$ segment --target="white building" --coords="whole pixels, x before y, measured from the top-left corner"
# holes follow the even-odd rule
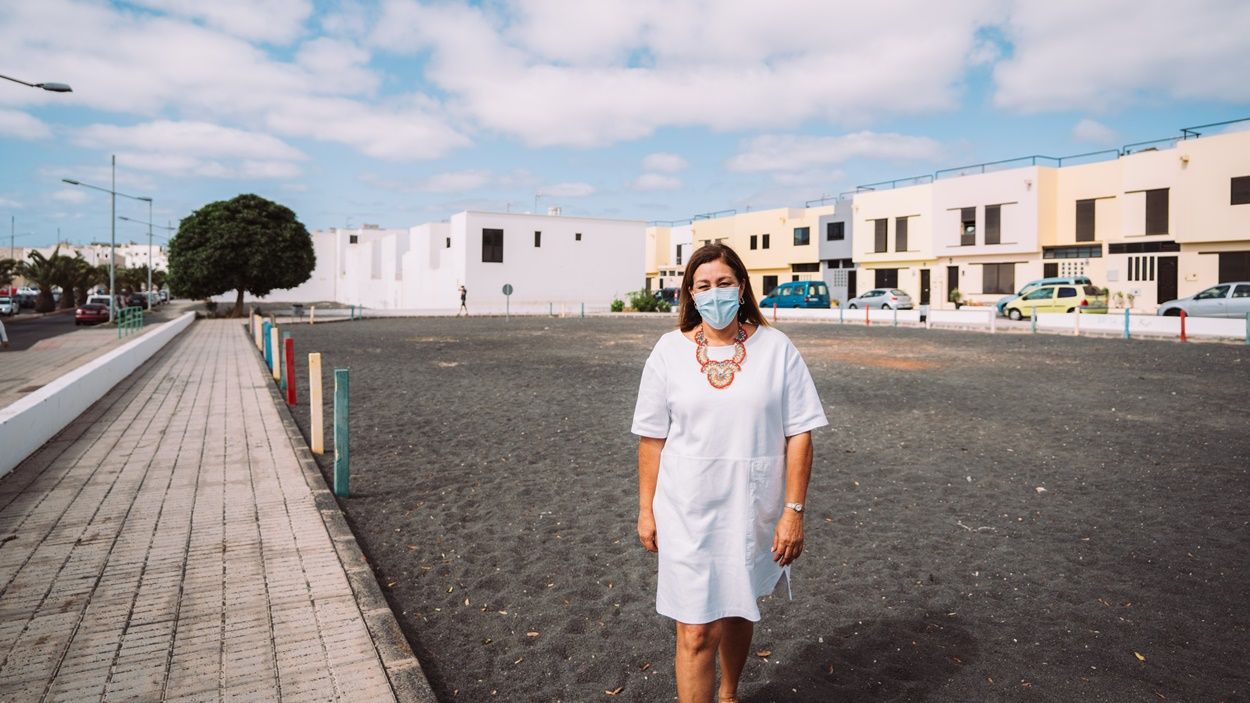
[[[458,309],[460,285],[467,287],[469,311],[502,311],[507,303],[514,310],[605,308],[615,299],[643,287],[644,253],[644,222],[636,221],[549,215],[463,211],[444,222],[428,223],[407,229],[384,229],[370,225],[354,230],[336,229],[312,232],[317,264],[310,280],[291,290],[274,291],[265,301],[317,302],[330,301],[379,309]],[[506,283],[514,288],[509,302],[502,291]]]

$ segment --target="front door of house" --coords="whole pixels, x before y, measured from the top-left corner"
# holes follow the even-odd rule
[[[1157,275],[1156,284],[1157,288],[1156,303],[1161,304],[1178,298],[1178,269],[1177,256],[1159,256],[1157,260]]]
[[[952,291],[959,289],[959,266],[947,266],[947,294],[946,299],[949,303]]]
[[[847,299],[853,298],[857,296],[857,271],[852,269],[852,270],[847,271]]]
[[[930,305],[930,269],[920,269],[920,305]]]

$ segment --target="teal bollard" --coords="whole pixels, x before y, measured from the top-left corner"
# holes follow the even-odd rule
[[[1130,322],[1130,309],[1125,307],[1124,316],[1124,339],[1131,339]]]
[[[898,323],[898,319],[897,314],[898,311],[897,308],[893,309],[893,327],[897,327]]]
[[[1037,329],[1037,322],[1038,314],[1035,308],[1030,316],[1031,320],[1031,332],[1036,335]]]
[[[1246,315],[1246,341],[1247,345],[1250,345],[1250,311]]]
[[[583,301],[581,304],[581,313],[580,317],[584,319],[585,317],[585,305]]]
[[[271,324],[268,320],[263,323],[263,331],[264,357],[266,365],[271,371],[273,367],[273,353],[271,341]]]
[[[350,462],[349,457],[349,374],[348,369],[335,369],[334,374],[335,384],[334,389],[334,460],[333,491],[336,496],[343,498],[349,497]]]
[[[288,385],[288,377],[290,373],[286,363],[282,363],[281,375],[279,385],[282,395],[285,397]],[[291,334],[288,332],[280,332],[281,346],[277,353],[282,354],[286,347],[288,339],[291,339]]]

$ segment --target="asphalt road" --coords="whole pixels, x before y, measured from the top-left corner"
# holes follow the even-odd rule
[[[11,345],[9,351],[21,351],[29,348],[39,341],[90,328],[85,326],[81,327],[75,325],[73,310],[41,317],[5,318],[3,322]],[[173,308],[168,303],[148,313],[145,322],[149,324],[167,321],[173,317]]]

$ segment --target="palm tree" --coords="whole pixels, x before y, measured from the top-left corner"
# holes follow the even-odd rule
[[[52,291],[53,287],[57,286],[67,258],[59,254],[58,244],[51,256],[46,257],[39,251],[32,251],[28,257],[28,261],[21,262],[19,272],[24,278],[38,286],[40,290],[36,301],[35,312],[50,312],[55,306]]]
[[[80,258],[81,263],[77,268],[77,275],[74,285],[79,305],[84,305],[98,284],[108,280],[108,273],[107,266],[101,265],[92,266]]]
[[[12,283],[14,278],[18,275],[18,269],[19,263],[12,259],[8,258],[0,259],[0,287],[7,287]]]

